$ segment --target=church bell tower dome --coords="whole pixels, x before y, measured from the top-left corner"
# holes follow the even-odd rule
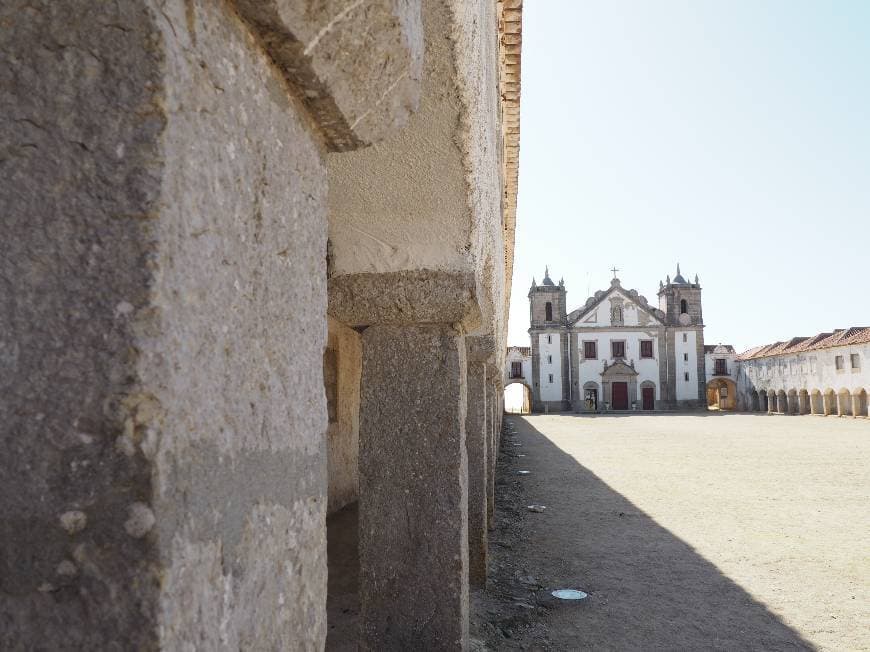
[[[549,267],[545,267],[545,274],[544,278],[542,282],[542,285],[546,286],[555,287],[555,285],[551,278],[549,277],[548,268]]]
[[[688,284],[684,277],[681,275],[680,266],[678,262],[677,267],[677,271],[676,275],[673,280],[672,283],[676,285],[686,285]]]

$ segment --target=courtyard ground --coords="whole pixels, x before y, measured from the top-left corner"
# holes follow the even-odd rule
[[[496,530],[490,533],[490,577],[487,589],[473,592],[472,638],[477,649],[726,650],[869,650],[870,640],[870,420],[711,413],[588,418],[571,415],[507,416],[498,468]],[[559,602],[549,594],[555,588],[580,588],[590,596],[579,603]],[[543,514],[527,511],[529,504],[546,505]]]

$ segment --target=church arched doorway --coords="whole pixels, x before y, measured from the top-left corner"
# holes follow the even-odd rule
[[[728,411],[736,409],[736,385],[731,379],[719,378],[710,381],[707,385],[707,401],[709,409]]]
[[[512,382],[505,386],[504,393],[504,412],[512,414],[531,414],[531,390],[528,385],[522,382]]]

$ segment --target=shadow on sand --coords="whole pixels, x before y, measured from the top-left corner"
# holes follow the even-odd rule
[[[513,633],[512,639],[488,644],[501,648],[523,649],[696,650],[812,650],[813,646],[686,543],[672,534],[536,430],[524,417],[507,416],[499,463],[498,526],[491,539],[489,596],[499,594],[509,612],[512,598],[505,589],[520,572],[535,577],[540,586],[531,598],[539,608],[525,617],[528,628]],[[581,588],[590,594],[582,603],[563,603],[548,597],[552,588]],[[525,505],[532,502],[551,506],[545,514],[527,513]],[[515,476],[518,468],[531,470],[531,476]],[[564,418],[598,418],[571,414]],[[698,413],[723,418],[728,415]],[[475,614],[484,621],[486,614]],[[536,625],[529,618],[542,620]]]

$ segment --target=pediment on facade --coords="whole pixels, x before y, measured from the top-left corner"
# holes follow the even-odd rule
[[[610,288],[605,291],[597,291],[594,296],[588,298],[584,306],[570,313],[567,320],[569,326],[610,328],[623,325],[634,326],[657,326],[664,325],[665,316],[662,311],[650,305],[647,300],[634,289],[626,290],[620,286],[618,279],[614,279]],[[633,320],[628,313],[636,310],[636,315]],[[622,319],[615,318],[613,311],[619,308],[616,316]]]
[[[607,378],[613,376],[637,376],[638,372],[631,366],[621,361],[618,361],[613,364],[606,367],[602,373],[602,378]]]

